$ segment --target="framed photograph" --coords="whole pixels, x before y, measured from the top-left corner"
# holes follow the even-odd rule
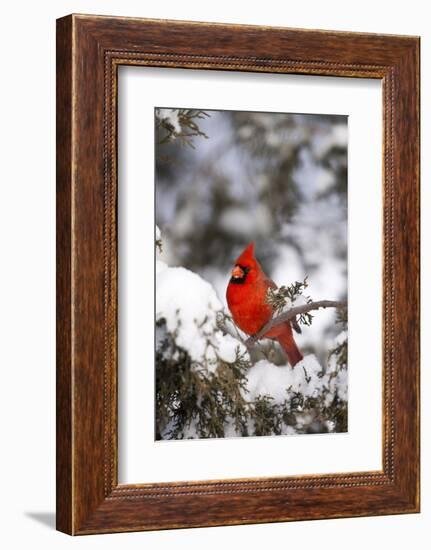
[[[57,20],[57,528],[68,535],[419,512],[419,37],[77,15]]]

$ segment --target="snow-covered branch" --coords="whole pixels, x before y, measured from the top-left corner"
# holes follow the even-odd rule
[[[296,317],[298,315],[304,314],[314,310],[317,310],[321,308],[328,308],[332,307],[339,308],[347,308],[347,301],[340,301],[322,300],[320,301],[310,302],[306,304],[291,308],[272,319],[257,333],[246,340],[245,345],[250,348],[271,329],[276,326]]]

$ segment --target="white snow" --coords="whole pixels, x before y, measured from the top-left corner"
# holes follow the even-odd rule
[[[260,396],[270,396],[275,404],[282,404],[299,393],[305,398],[324,396],[324,406],[330,406],[336,395],[342,400],[347,401],[348,395],[348,376],[347,369],[337,369],[335,362],[325,373],[314,355],[308,355],[293,368],[289,365],[283,366],[276,366],[266,360],[258,361],[247,373],[247,392],[243,392],[243,396],[247,401],[252,402]],[[310,412],[302,412],[301,407],[296,407],[296,422],[295,427],[283,427],[282,434],[296,433],[314,420]],[[335,423],[328,421],[325,425],[330,432],[335,429]]]
[[[321,168],[319,169],[315,169],[314,183],[316,191],[319,193],[323,193],[329,190],[333,186],[335,182],[335,177],[331,171]]]
[[[177,345],[187,351],[193,361],[206,365],[210,371],[216,369],[218,362],[218,358],[226,362],[235,362],[237,350],[244,354],[245,349],[240,342],[229,335],[223,335],[217,324],[217,313],[222,311],[223,307],[212,286],[198,275],[182,267],[171,267],[163,266],[158,273],[156,281],[156,319],[165,318],[168,332],[174,336]]]
[[[156,109],[156,116],[161,120],[166,122],[172,126],[174,130],[177,134],[181,133],[181,127],[178,116],[179,113],[177,109]]]
[[[335,347],[343,344],[347,341],[348,337],[348,332],[345,330],[338,334],[334,340],[334,345]]]
[[[258,362],[250,368],[247,374],[248,383],[247,384],[248,393],[243,394],[246,400],[253,401],[260,395],[268,395],[272,397],[276,403],[282,403],[289,397],[296,393],[300,393],[305,397],[316,397],[321,393],[323,389],[329,387],[329,375],[323,375],[323,369],[314,355],[308,355],[293,368],[289,365],[283,366],[277,366],[266,360],[262,360]]]
[[[330,148],[338,146],[342,147],[346,147],[348,138],[348,129],[346,124],[335,124],[327,134],[312,142],[314,152],[317,158],[322,158],[327,152]]]
[[[235,233],[242,236],[247,237],[251,234],[254,228],[255,219],[245,209],[238,207],[232,207],[224,210],[218,221],[219,226],[226,231]]]
[[[219,227],[229,233],[234,233],[246,239],[252,234],[264,236],[270,234],[273,224],[272,215],[267,206],[263,204],[257,204],[251,213],[247,209],[236,206],[224,209],[218,221]]]
[[[255,230],[257,235],[267,236],[271,234],[273,227],[273,216],[269,209],[264,203],[259,203],[256,207],[251,217],[254,218]]]
[[[347,401],[348,399],[348,370],[344,368],[339,370],[336,377],[331,380],[330,388],[332,392],[336,391],[340,399]]]
[[[250,125],[244,125],[238,129],[238,136],[242,139],[247,140],[251,138],[253,136],[254,132],[254,127]]]
[[[167,264],[159,260],[156,260],[156,276],[157,276],[168,267]]]

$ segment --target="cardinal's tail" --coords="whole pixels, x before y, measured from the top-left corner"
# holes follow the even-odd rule
[[[293,368],[297,363],[303,359],[303,356],[299,350],[296,344],[292,334],[292,330],[290,324],[286,326],[286,330],[281,334],[277,336],[277,339],[287,355],[289,362]]]

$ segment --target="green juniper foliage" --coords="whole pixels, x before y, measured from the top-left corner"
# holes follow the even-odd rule
[[[224,437],[226,424],[230,421],[240,435],[247,435],[248,406],[243,396],[246,380],[245,374],[250,365],[238,351],[235,362],[228,364],[220,360],[215,373],[208,369],[206,365],[192,362],[187,352],[176,345],[174,336],[166,332],[166,324],[163,319],[156,322],[157,329],[164,335],[160,338],[156,353],[156,439],[181,439],[189,437]],[[188,431],[193,422],[196,426],[196,435]]]
[[[275,289],[269,288],[267,292],[267,300],[269,304],[273,306],[274,310],[277,314],[281,313],[286,307],[294,307],[297,300],[300,297],[304,298],[307,304],[312,302],[311,297],[302,295],[304,291],[308,286],[307,278],[306,276],[302,282],[297,281],[287,286],[283,285]],[[297,320],[300,323],[310,327],[313,317],[311,313],[307,312],[298,315]]]
[[[209,137],[199,127],[198,121],[205,119],[209,116],[205,111],[192,109],[156,109],[156,129],[160,132],[159,145],[166,144],[176,139],[181,144],[194,148],[193,137],[202,137],[206,139]],[[169,114],[165,112],[168,111],[171,116],[163,116]]]
[[[156,239],[155,243],[156,247],[160,253],[163,251],[162,244],[162,240],[160,239]]]
[[[316,396],[307,396],[288,387],[284,401],[278,404],[271,395],[261,394],[250,400],[247,384],[247,374],[252,365],[249,358],[238,350],[234,363],[227,363],[219,359],[215,371],[204,363],[193,362],[187,352],[176,344],[174,335],[167,332],[165,320],[157,320],[158,342],[156,354],[156,439],[210,438],[232,436],[263,436],[296,433],[306,433],[339,432],[347,431],[347,402],[327,387],[323,387]],[[340,369],[346,369],[345,365],[336,363],[336,370],[330,372],[329,379],[335,378]],[[309,384],[311,380],[305,367],[297,365],[304,371],[304,380]],[[335,349],[329,356],[335,355]],[[320,375],[324,375],[323,369]]]
[[[341,325],[345,337],[329,352],[328,362],[335,362],[335,367],[331,374],[332,378],[339,375],[343,372],[347,377],[348,347],[347,329],[348,325],[348,308],[337,310],[337,324]],[[335,431],[347,431],[347,401],[340,399],[337,394],[333,419],[336,423],[336,427],[340,427]]]
[[[329,358],[331,358],[331,356],[335,357],[337,365],[340,369],[342,368],[347,369],[348,349],[348,342],[347,338],[337,344],[335,348],[330,351]],[[342,326],[343,331],[347,331],[348,316],[347,309],[342,309],[337,312],[337,319],[336,323]]]

